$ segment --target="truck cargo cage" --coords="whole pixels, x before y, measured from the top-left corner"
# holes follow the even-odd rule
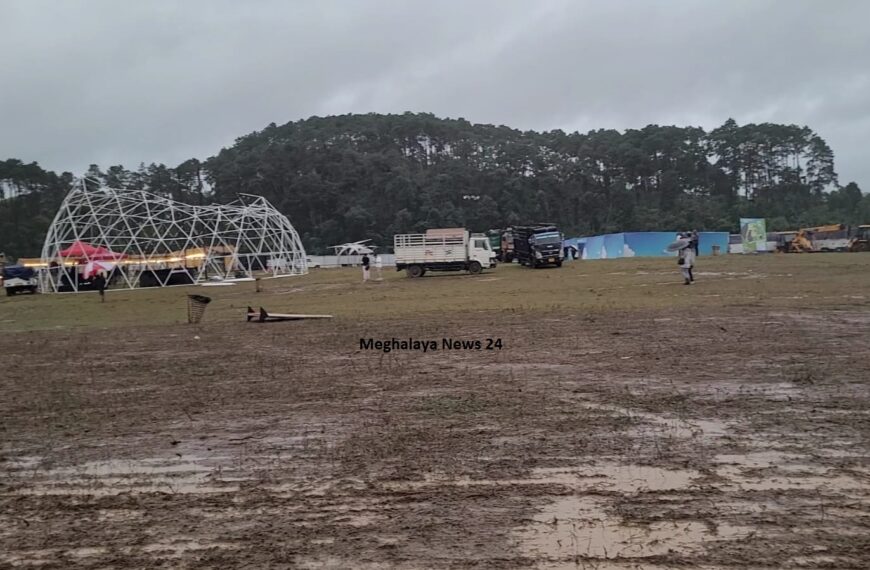
[[[480,273],[485,268],[495,267],[495,256],[485,235],[472,235],[464,228],[429,229],[425,234],[401,234],[394,236],[394,246],[396,270],[406,270],[410,277],[421,277],[428,271],[459,271],[466,270],[474,274]]]

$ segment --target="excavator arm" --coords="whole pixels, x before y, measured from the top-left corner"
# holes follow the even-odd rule
[[[817,251],[813,242],[813,235],[817,233],[836,232],[844,231],[847,227],[842,224],[827,225],[800,229],[789,244],[789,251],[801,253],[806,252],[812,252]]]

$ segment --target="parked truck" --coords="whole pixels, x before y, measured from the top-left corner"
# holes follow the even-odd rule
[[[501,261],[507,263],[511,263],[515,258],[514,235],[514,231],[512,227],[508,227],[502,232],[501,239]]]
[[[513,232],[511,227],[504,229],[495,229],[487,231],[487,236],[490,242],[490,246],[496,256],[497,262],[510,263],[514,260],[514,253]]]
[[[514,245],[514,254],[520,264],[534,268],[550,265],[561,267],[564,257],[562,248],[563,240],[563,235],[555,225],[545,224],[538,225],[513,227]]]
[[[5,289],[7,296],[12,296],[20,292],[36,293],[38,289],[38,285],[34,269],[17,265],[9,265],[3,267],[2,271],[3,283],[3,288]]]
[[[486,232],[487,239],[489,240],[490,248],[495,255],[497,261],[502,261],[502,230],[497,229],[493,229]]]
[[[445,229],[432,229],[423,234],[402,234],[394,236],[394,244],[395,262],[397,271],[406,270],[408,277],[421,277],[428,271],[467,271],[473,274],[479,274],[485,269],[494,268],[496,264],[495,254],[490,246],[489,240],[485,234],[472,234],[464,228],[449,228]]]

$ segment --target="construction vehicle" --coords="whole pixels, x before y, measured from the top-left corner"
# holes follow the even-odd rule
[[[801,253],[835,251],[848,251],[850,244],[847,227],[841,224],[828,225],[799,229],[789,241],[782,240],[781,245],[777,245],[777,251],[783,251],[787,253]],[[786,236],[791,232],[783,232],[782,236]]]
[[[413,278],[423,276],[428,271],[460,271],[465,270],[473,274],[479,274],[486,268],[494,268],[496,264],[495,254],[490,247],[490,242],[485,234],[472,234],[464,228],[448,228],[446,229],[430,229],[424,234],[402,234],[394,236],[395,263],[397,271],[406,270],[408,276]]]
[[[562,245],[564,239],[563,235],[555,225],[549,224],[540,224],[531,226],[513,227],[514,254],[520,264],[535,268],[550,265],[561,267],[564,257]]]
[[[853,252],[865,252],[870,251],[870,225],[860,225],[855,228],[855,233],[849,242],[848,251]]]
[[[772,232],[768,234],[768,243],[774,242],[775,246],[774,250],[778,253],[788,253],[792,252],[792,242],[797,235],[798,231],[787,231],[785,232]]]

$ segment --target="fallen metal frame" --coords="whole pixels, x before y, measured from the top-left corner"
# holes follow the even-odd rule
[[[330,315],[298,314],[290,314],[270,313],[260,306],[259,311],[255,311],[250,305],[247,309],[246,317],[248,322],[254,321],[259,322],[270,322],[289,321],[313,319],[323,319],[334,318]]]

